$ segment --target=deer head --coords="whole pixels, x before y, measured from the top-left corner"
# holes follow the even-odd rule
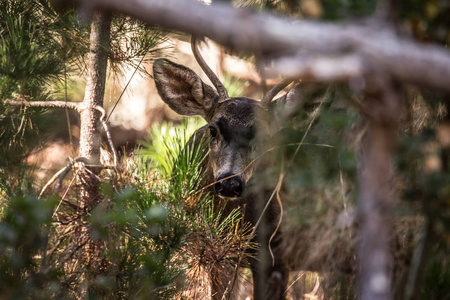
[[[287,80],[276,86],[260,101],[244,97],[229,97],[225,88],[218,78],[207,65],[201,56],[196,46],[196,42],[193,37],[192,48],[195,58],[214,86],[216,90],[203,82],[198,75],[188,68],[165,59],[156,59],[153,65],[154,78],[159,95],[174,111],[182,115],[200,115],[208,122],[207,133],[210,138],[209,166],[214,176],[214,189],[217,195],[228,200],[236,199],[242,196],[246,184],[251,177],[255,170],[255,166],[252,162],[256,154],[256,116],[265,110],[276,94],[291,82]]]

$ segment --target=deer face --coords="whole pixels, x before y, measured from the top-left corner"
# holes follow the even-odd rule
[[[240,197],[244,190],[246,184],[253,174],[255,167],[253,161],[256,156],[256,131],[255,116],[259,107],[256,101],[246,98],[233,98],[223,103],[219,104],[208,125],[208,129],[210,138],[210,144],[209,165],[213,171],[215,182],[214,189],[216,194],[224,198],[232,199]]]
[[[254,169],[252,162],[255,157],[256,141],[256,130],[255,117],[261,109],[257,101],[247,98],[229,98],[223,102],[212,88],[204,83],[192,70],[164,59],[159,59],[154,62],[154,75],[156,86],[161,97],[173,110],[182,115],[201,115],[208,123],[207,133],[210,137],[209,142],[210,151],[208,164],[212,171],[214,178],[214,190],[218,196],[228,199],[235,199],[240,197],[244,191],[245,185],[252,176]]]
[[[203,82],[198,75],[188,68],[165,59],[156,59],[153,65],[153,74],[158,92],[163,100],[176,112],[182,115],[201,115],[208,123],[207,133],[210,138],[209,167],[212,171],[214,178],[214,190],[218,196],[230,200],[239,198],[243,194],[245,186],[253,174],[255,167],[253,161],[256,156],[256,116],[263,111],[259,101],[243,97],[233,98],[228,97],[227,91],[203,60],[193,42],[193,52],[198,62],[213,83],[218,93],[211,87]],[[276,93],[273,89],[268,95],[273,95],[266,99],[270,101]]]

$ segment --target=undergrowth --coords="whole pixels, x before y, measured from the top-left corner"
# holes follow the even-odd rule
[[[123,169],[116,173],[106,170],[102,173],[105,178],[101,193],[103,198],[95,208],[89,211],[81,211],[77,205],[77,187],[70,184],[70,176],[66,179],[62,190],[69,192],[63,197],[54,195],[41,200],[31,195],[12,197],[0,224],[0,298],[66,299],[71,298],[161,299],[178,298],[203,299],[209,296],[210,274],[221,275],[217,271],[225,265],[237,270],[235,265],[244,248],[249,247],[249,226],[241,226],[240,214],[236,211],[222,218],[219,209],[215,208],[211,196],[201,190],[200,184],[203,174],[200,166],[205,157],[205,152],[185,144],[197,124],[185,122],[178,126],[167,124],[154,128],[150,136],[153,140],[144,144],[144,148],[130,155],[123,164]],[[200,137],[193,137],[202,146],[206,141]]]

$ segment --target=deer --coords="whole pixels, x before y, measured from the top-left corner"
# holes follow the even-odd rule
[[[245,207],[244,221],[255,226],[261,214],[261,203],[265,204],[270,196],[267,192],[256,192],[251,187],[253,174],[257,171],[258,165],[252,162],[257,154],[258,145],[257,132],[257,119],[259,115],[266,113],[271,102],[278,93],[290,84],[292,80],[286,79],[272,89],[259,101],[245,97],[229,97],[227,90],[202,57],[197,46],[197,39],[193,37],[191,43],[193,54],[201,68],[213,84],[214,88],[203,82],[195,72],[188,68],[164,58],[157,58],[153,64],[153,74],[157,91],[164,102],[178,114],[186,116],[199,115],[206,120],[207,125],[197,130],[195,136],[207,136],[209,143],[209,153],[206,162],[204,186],[210,186],[216,204],[225,207],[225,212],[237,208]],[[249,261],[253,279],[253,294],[255,300],[266,299],[285,299],[285,294],[288,278],[288,268],[284,260],[280,247],[282,236],[280,230],[276,230],[280,214],[280,210],[275,200],[268,205],[264,218],[267,225],[264,230],[256,229],[256,239],[259,244],[256,256]],[[212,283],[212,299],[228,299],[226,283]],[[272,257],[267,255],[269,247],[273,253]],[[269,263],[259,263],[268,259]],[[289,93],[283,97],[285,101]]]

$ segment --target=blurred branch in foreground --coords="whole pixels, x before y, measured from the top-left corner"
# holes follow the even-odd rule
[[[271,71],[287,77],[293,77],[323,81],[339,81],[356,79],[371,72],[374,67],[382,69],[398,82],[450,91],[447,79],[450,75],[450,55],[445,48],[435,45],[424,45],[407,38],[401,38],[388,26],[381,26],[379,20],[366,19],[367,21],[332,23],[313,21],[299,21],[295,22],[263,12],[256,12],[234,8],[230,5],[219,3],[205,5],[195,1],[181,0],[146,1],[130,0],[125,2],[118,0],[99,0],[85,1],[77,0],[84,15],[89,17],[95,9],[108,10],[126,14],[151,24],[165,28],[208,37],[223,45],[244,51],[261,54],[264,59],[273,61],[273,67]]]

